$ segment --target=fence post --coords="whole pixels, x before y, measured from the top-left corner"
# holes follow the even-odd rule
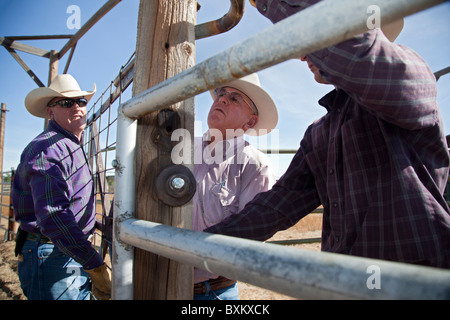
[[[15,171],[12,167],[11,172],[10,192],[9,195],[9,206],[8,223],[7,240],[12,240],[13,238],[12,236],[14,235],[14,240],[15,238],[16,232],[19,224],[14,221],[15,218],[14,215],[13,203],[12,198],[12,192],[13,188],[12,187],[14,179],[15,173]]]
[[[48,85],[50,85],[54,79],[58,74],[59,56],[57,51],[56,50],[52,50],[50,51],[49,62],[49,68]],[[49,119],[44,119],[44,130],[47,128]]]
[[[141,1],[139,10],[133,96],[195,65],[195,38],[196,2],[187,0],[181,1]],[[163,110],[149,114],[139,119],[137,128],[135,162],[136,186],[136,218],[191,229],[192,209],[191,203],[179,206],[172,206],[164,201],[164,196],[156,195],[155,182],[165,170],[174,166],[171,160],[171,150],[174,144],[171,140],[171,133],[178,128],[186,128],[190,133],[193,142],[194,112],[194,99],[190,98]],[[136,248],[134,264],[134,299],[191,299],[193,287],[193,267]]]
[[[6,109],[6,105],[5,103],[1,103],[0,116],[0,172],[3,172],[3,168],[4,148],[4,139],[5,133],[6,115],[6,111],[9,111]],[[0,178],[3,179],[3,178],[4,177]]]

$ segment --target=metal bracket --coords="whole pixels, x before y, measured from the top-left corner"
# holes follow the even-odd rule
[[[172,207],[184,205],[191,200],[195,193],[196,187],[195,178],[190,170],[186,167],[182,165],[171,165],[161,170],[155,180],[155,191],[158,198],[160,200],[167,205]]]
[[[152,142],[158,146],[158,157],[157,161],[161,169],[154,181],[155,185],[155,193],[158,199],[168,206],[172,207],[181,206],[190,201],[195,192],[196,185],[195,178],[190,169],[182,165],[174,165],[171,159],[171,152],[175,142],[171,140],[171,136],[174,130],[180,127],[181,123],[181,118],[177,111],[170,109],[164,109],[159,112],[156,119],[156,125],[152,135]]]

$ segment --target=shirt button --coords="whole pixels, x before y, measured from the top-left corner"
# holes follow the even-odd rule
[[[335,202],[332,204],[334,208],[337,208],[338,205],[337,202]]]
[[[265,3],[262,7],[262,11],[265,12],[267,11],[267,6]]]
[[[331,176],[334,172],[334,170],[333,169],[329,169],[329,173]]]

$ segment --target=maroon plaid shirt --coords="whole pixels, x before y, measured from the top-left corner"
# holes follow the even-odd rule
[[[449,268],[450,264],[450,220],[449,209],[443,195],[448,178],[449,156],[442,121],[436,100],[436,81],[427,64],[414,51],[388,41],[377,28],[340,44],[311,54],[307,57],[321,70],[322,77],[337,88],[318,101],[329,112],[309,126],[297,152],[286,172],[270,191],[258,195],[240,213],[204,231],[265,241],[279,230],[289,228],[318,206],[323,204],[322,250],[353,255]],[[283,1],[257,0],[257,8],[274,23],[304,8],[308,1]]]

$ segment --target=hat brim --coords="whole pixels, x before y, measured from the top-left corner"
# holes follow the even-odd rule
[[[223,86],[224,87],[230,87],[238,90],[242,92],[250,98],[258,109],[258,122],[254,127],[246,131],[245,134],[252,136],[259,136],[264,135],[272,131],[276,126],[278,122],[278,112],[275,103],[269,94],[263,89],[261,87],[249,82],[243,80],[237,79]],[[214,100],[214,90],[210,90],[210,94]]]
[[[59,97],[71,98],[78,97],[83,97],[89,101],[92,98],[96,91],[96,86],[94,83],[92,91],[70,91],[62,93],[47,87],[43,87],[37,88],[33,90],[26,96],[25,101],[25,106],[28,111],[34,116],[47,119],[48,117],[47,110],[47,106],[50,101],[54,98]]]

